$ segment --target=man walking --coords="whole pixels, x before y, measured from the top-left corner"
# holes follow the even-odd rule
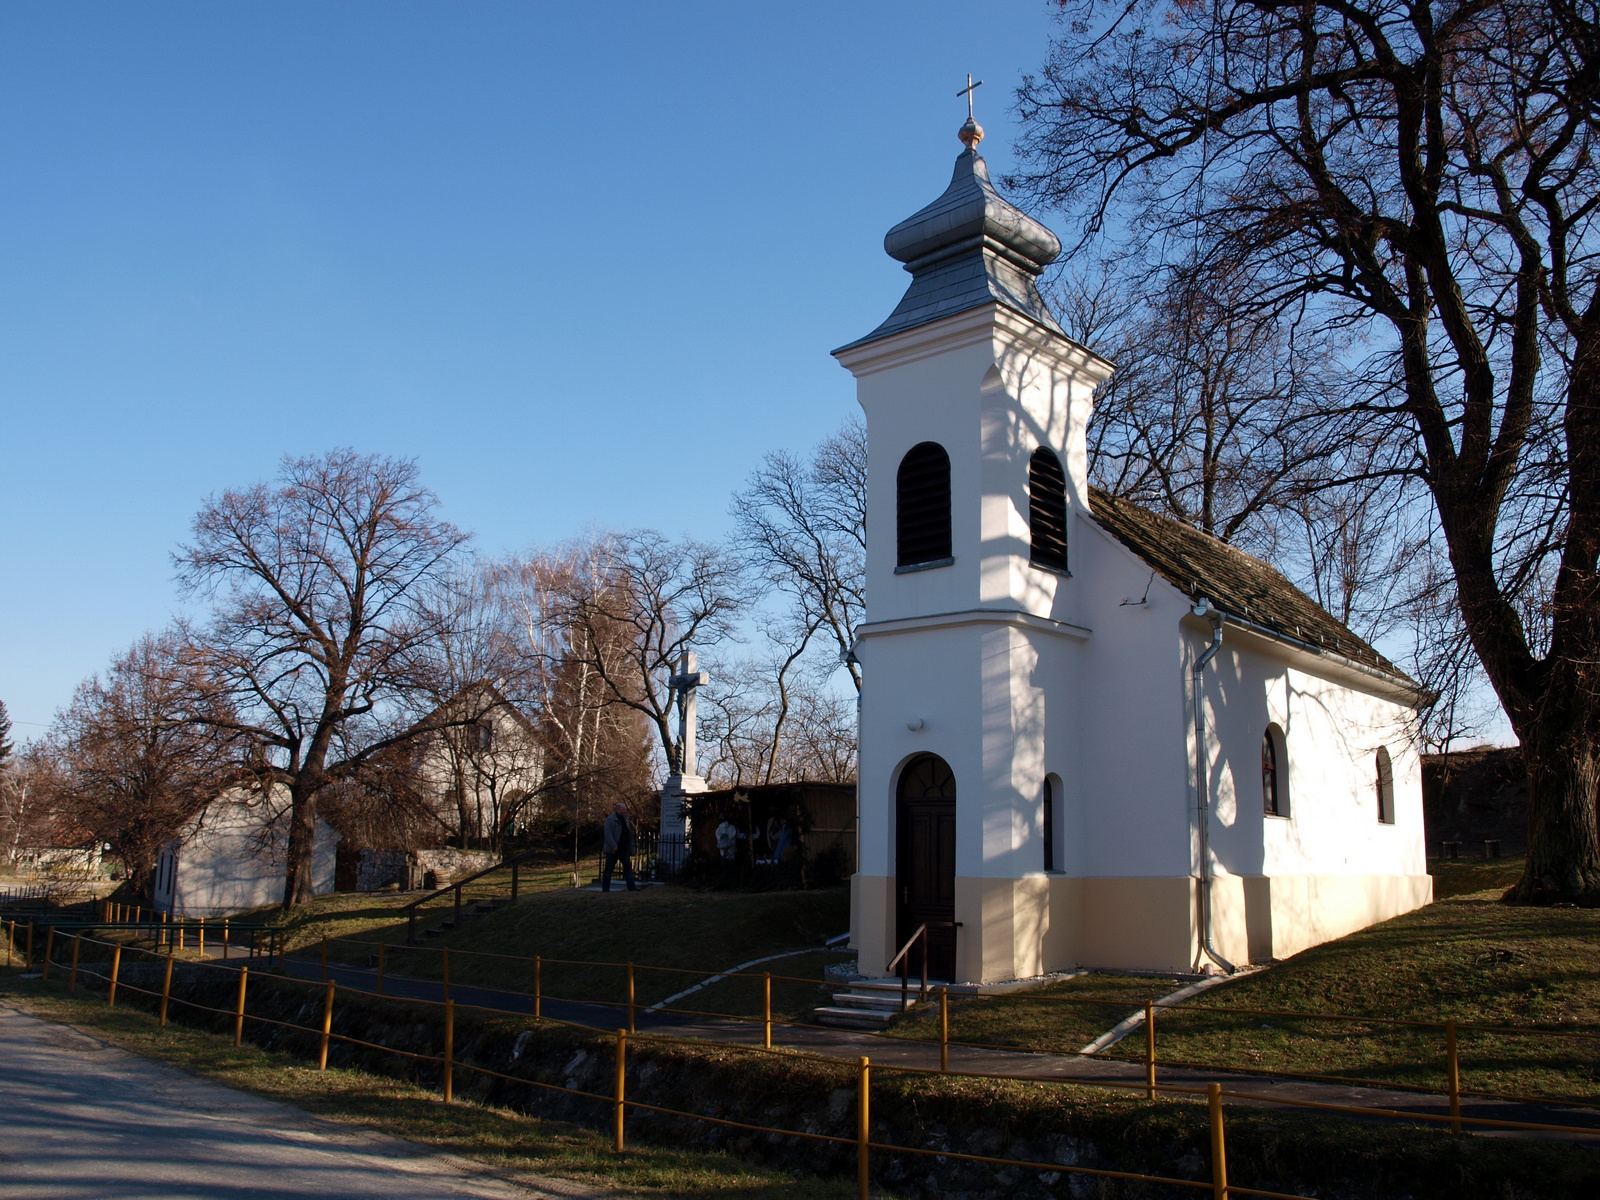
[[[614,808],[614,812],[604,821],[604,858],[601,879],[601,890],[609,893],[614,865],[620,860],[627,890],[637,891],[632,856],[635,850],[634,832],[627,818],[626,806],[619,801]]]

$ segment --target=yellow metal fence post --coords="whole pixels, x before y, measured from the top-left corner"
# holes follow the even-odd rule
[[[197,952],[201,958],[205,958],[205,919],[202,915],[198,920],[197,937]]]
[[[940,1015],[940,1073],[948,1072],[949,1060],[949,1024],[948,987],[941,987],[939,995]]]
[[[764,973],[764,1015],[763,1019],[764,1031],[764,1048],[772,1049],[772,1017],[771,994],[771,973]]]
[[[47,927],[46,943],[41,970],[41,979],[48,979],[53,952],[53,942],[55,927],[52,925]]]
[[[1446,1034],[1448,1063],[1447,1076],[1452,1132],[1459,1135],[1462,1131],[1460,1097],[1460,1078],[1456,1022],[1454,1017],[1446,1020]]]
[[[225,960],[229,957],[230,943],[229,932],[230,928],[229,919],[225,917],[223,921],[223,957]]]
[[[329,981],[326,985],[324,1010],[320,1042],[318,1071],[326,1071],[331,1030],[335,989],[335,985]]]
[[[1212,1187],[1214,1200],[1227,1200],[1228,1194],[1221,1088],[1220,1083],[1210,1083],[1207,1087],[1210,1132]]]
[[[453,1001],[447,998],[444,1002],[444,1009],[443,1098],[446,1103],[453,1102],[454,1031],[454,1014]]]
[[[1152,1002],[1145,1005],[1145,1063],[1147,1098],[1152,1103],[1157,1100],[1156,1073],[1156,1049],[1155,1008]]]
[[[73,934],[73,946],[69,979],[69,992],[75,992],[78,972],[81,943],[81,934]]]
[[[159,1013],[159,1026],[165,1027],[168,1020],[168,1011],[174,962],[174,957],[170,954],[166,957]]]
[[[628,1030],[618,1029],[616,1033],[614,1112],[614,1151],[620,1153],[625,1149],[625,1079]]]
[[[242,1037],[245,1015],[246,992],[248,979],[248,967],[240,967],[235,1014],[234,1035],[234,1044],[237,1048],[242,1045]]]
[[[869,1200],[869,1138],[870,1063],[868,1057],[862,1056],[858,1061],[857,1181],[859,1200]]]
[[[118,944],[113,947],[112,962],[108,989],[107,1007],[114,1007],[121,958],[122,946]]]
[[[627,967],[627,1030],[631,1033],[635,1031],[635,971],[633,962],[628,962]]]

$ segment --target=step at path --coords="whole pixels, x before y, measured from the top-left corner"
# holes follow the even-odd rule
[[[885,1029],[903,1010],[903,1004],[908,1008],[916,1003],[919,995],[919,987],[912,987],[903,1003],[901,985],[897,979],[864,979],[851,982],[848,991],[833,993],[831,1005],[819,1006],[814,1011],[816,1023],[826,1026],[853,1029]]]

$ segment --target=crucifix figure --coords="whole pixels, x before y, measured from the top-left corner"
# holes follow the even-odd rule
[[[680,656],[678,673],[670,677],[669,685],[675,691],[679,723],[675,769],[674,773],[680,776],[697,777],[696,746],[696,688],[710,683],[710,675],[697,669],[697,654],[687,650]]]
[[[977,145],[984,138],[984,132],[981,126],[976,123],[973,112],[973,93],[975,88],[982,85],[982,80],[974,82],[969,72],[967,76],[967,86],[958,92],[957,96],[966,96],[968,106],[968,117],[958,134],[959,139],[968,147],[969,151],[976,152]]]
[[[661,792],[661,803],[659,859],[668,871],[675,873],[687,859],[692,825],[685,807],[685,797],[706,791],[705,781],[697,775],[696,746],[696,689],[711,682],[708,674],[698,670],[697,655],[690,650],[680,656],[677,672],[669,678],[669,686],[674,693],[679,722],[678,735],[667,781]]]

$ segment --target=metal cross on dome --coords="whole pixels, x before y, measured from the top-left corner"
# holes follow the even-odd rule
[[[968,121],[974,121],[973,104],[973,92],[977,86],[982,86],[984,81],[980,80],[974,83],[972,75],[967,73],[967,86],[955,94],[959,97],[965,95],[968,105]]]

